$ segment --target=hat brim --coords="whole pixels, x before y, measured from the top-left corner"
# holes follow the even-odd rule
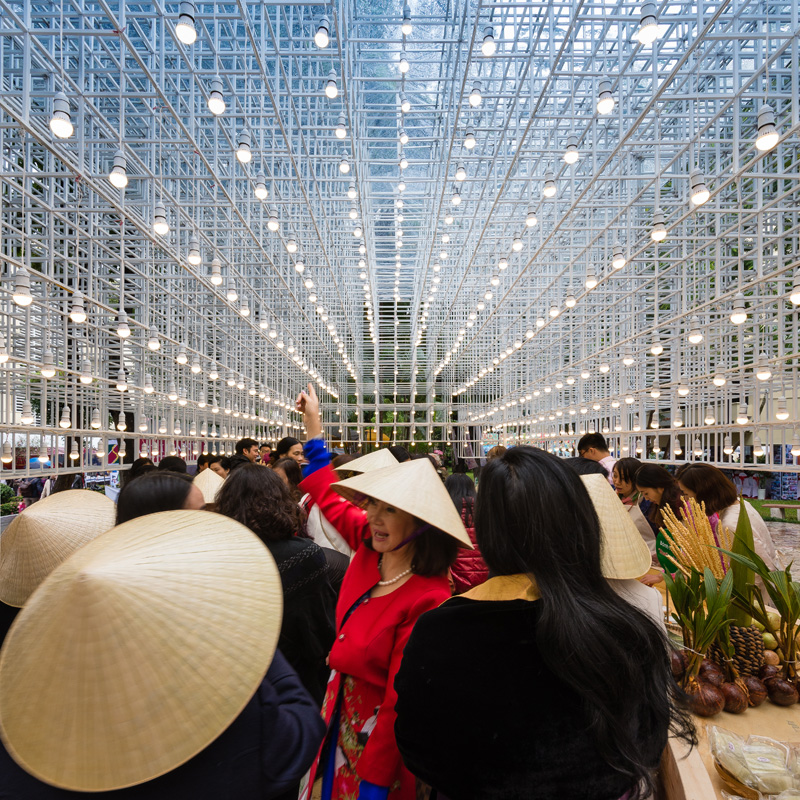
[[[351,473],[363,473],[394,466],[398,464],[397,460],[387,448],[381,448],[334,468],[336,472]]]
[[[416,459],[389,467],[364,473],[332,484],[332,488],[343,497],[361,506],[366,498],[374,498],[410,514],[437,529],[455,538],[462,547],[474,549],[460,516],[436,471],[428,459]]]
[[[275,653],[282,617],[282,591],[279,573],[267,549],[252,532],[232,519],[203,511],[170,511],[144,516],[120,525],[82,548],[50,574],[15,620],[0,653],[0,735],[12,758],[37,779],[67,790],[90,792],[109,791],[144,783],[185,763],[219,736],[242,711],[258,687]]]
[[[621,580],[639,578],[649,571],[652,561],[650,550],[640,534],[628,511],[617,496],[605,477],[594,474],[580,476],[590,497],[600,522],[601,534],[601,569],[604,576],[609,579]]]

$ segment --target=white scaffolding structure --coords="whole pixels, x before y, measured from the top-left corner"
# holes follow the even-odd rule
[[[22,475],[39,445],[77,469],[107,469],[109,441],[127,441],[127,453],[179,451],[192,459],[202,446],[224,451],[243,434],[270,440],[301,431],[293,397],[311,379],[321,394],[327,436],[351,446],[384,440],[424,448],[449,441],[531,443],[566,454],[583,431],[603,431],[619,454],[796,471],[800,338],[799,3],[738,0],[644,3],[625,0],[403,1],[158,3],[100,0],[0,1],[0,260],[0,428],[4,444],[24,446],[27,466],[6,465],[3,476]]]

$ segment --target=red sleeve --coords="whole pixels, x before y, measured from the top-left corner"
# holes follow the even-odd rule
[[[330,486],[340,479],[331,466],[325,466],[314,472],[303,480],[299,485],[302,490],[309,493],[325,517],[342,536],[352,550],[358,549],[368,532],[368,525],[365,512],[346,500],[335,492]]]
[[[389,787],[397,778],[402,761],[396,742],[394,731],[396,716],[395,707],[397,696],[394,685],[395,677],[400,667],[403,651],[416,621],[424,613],[437,607],[450,597],[449,588],[443,587],[429,591],[415,601],[404,621],[395,628],[395,637],[388,670],[386,690],[383,701],[378,710],[376,723],[357,765],[357,771],[361,779],[380,786]]]

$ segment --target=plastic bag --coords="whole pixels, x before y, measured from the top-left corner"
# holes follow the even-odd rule
[[[794,790],[796,785],[792,765],[798,762],[794,757],[790,760],[790,749],[784,744],[768,737],[752,736],[746,739],[726,729],[711,725],[709,732],[709,742],[715,762],[737,782],[747,788],[766,795],[776,795]]]

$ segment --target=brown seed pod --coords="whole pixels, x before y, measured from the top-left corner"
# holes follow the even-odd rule
[[[727,712],[737,714],[743,713],[748,708],[748,701],[747,694],[738,684],[727,682],[722,684],[720,690],[724,697],[724,710]]]
[[[775,666],[780,666],[780,659],[777,653],[773,651],[769,650],[764,650],[764,661],[766,665]]]
[[[709,666],[701,666],[699,673],[700,679],[714,685],[719,688],[725,682],[725,678],[724,674],[713,662],[709,662]]]
[[[670,659],[672,674],[676,681],[679,681],[684,675],[686,667],[686,655],[681,651],[673,649],[670,652]]]
[[[750,707],[756,707],[762,704],[767,699],[767,689],[763,682],[754,676],[744,676],[742,679],[747,689],[749,697],[748,700]]]
[[[725,698],[720,689],[710,683],[703,681],[691,681],[686,690],[689,700],[690,709],[694,714],[704,717],[711,717],[722,711],[725,705]]]
[[[778,676],[779,672],[779,667],[772,665],[765,665],[761,667],[759,673],[759,677],[762,681],[766,681],[774,677]]]
[[[767,692],[770,700],[777,705],[782,706],[789,706],[797,703],[799,697],[798,692],[793,684],[780,677],[773,677],[766,681]]]

